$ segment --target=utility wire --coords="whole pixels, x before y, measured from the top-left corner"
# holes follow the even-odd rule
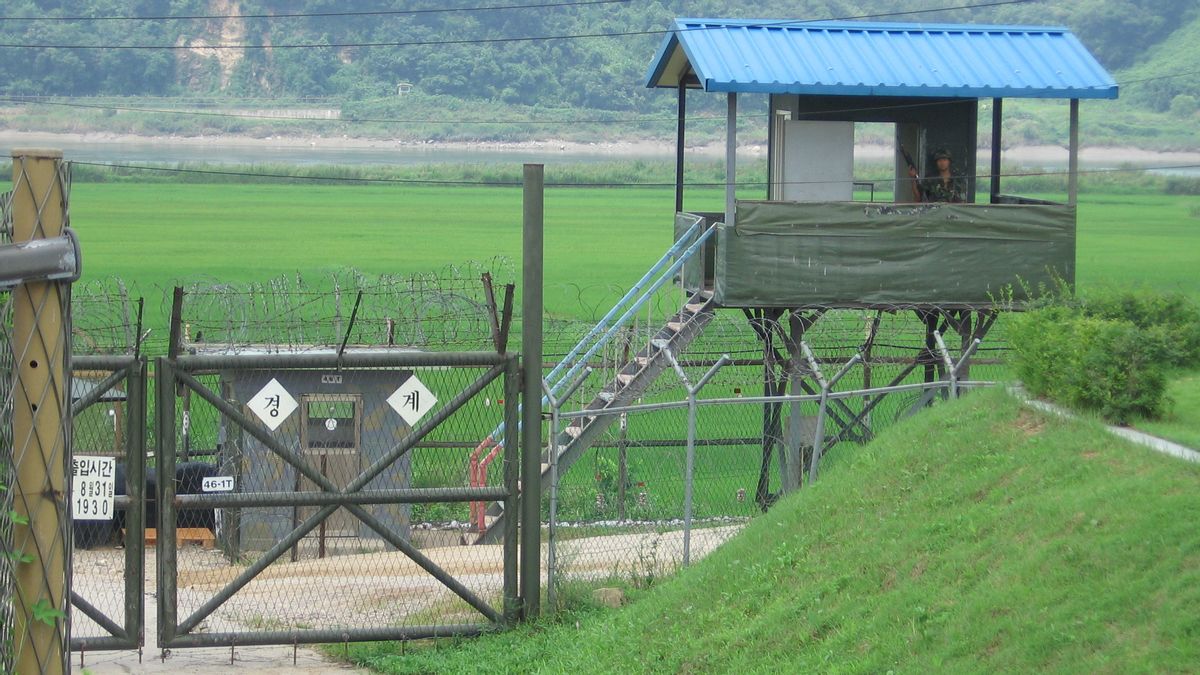
[[[87,109],[225,118],[352,124],[365,123],[388,124],[518,125],[603,124],[677,123],[677,116],[644,116],[597,118],[549,119],[455,119],[373,118],[312,118],[306,117],[156,108],[60,101],[31,101],[19,96],[0,97],[2,103],[43,105]],[[977,98],[950,100],[940,98],[935,100],[897,104],[885,104],[800,112],[795,117],[813,117],[860,112],[872,112],[942,106],[952,104],[971,104],[981,100]],[[1121,87],[1146,81],[1166,79],[1196,74],[1200,71],[1189,71],[1160,76],[1122,81],[1116,84]],[[698,115],[685,118],[689,122],[725,121],[725,115]],[[770,113],[739,113],[740,118],[756,118],[769,117]]]
[[[2,43],[0,48],[41,49],[69,49],[92,50],[102,49],[125,50],[190,50],[194,49],[227,50],[342,48],[441,46],[494,44],[657,35],[706,30],[706,26],[697,28],[665,29],[614,32],[471,39],[402,41],[401,42],[321,43],[206,45],[169,44],[165,45],[86,45],[24,44]],[[763,21],[758,27],[777,27],[827,21],[843,21],[916,15],[949,11],[978,9],[1035,2],[1041,0],[998,0],[991,2],[915,10],[907,10],[867,14],[829,19]]]
[[[209,15],[85,16],[26,17],[22,16],[0,16],[0,21],[44,21],[67,22],[110,21],[142,21],[254,19],[311,18],[339,17],[417,15],[441,13],[465,13],[489,11],[554,8],[627,3],[631,0],[582,0],[577,2],[557,2],[537,4],[500,5],[494,6],[452,7],[406,10],[369,10],[361,11],[276,13],[272,14]]]
[[[351,177],[339,176],[327,177],[184,168],[80,161],[70,161],[73,165],[125,170],[182,174],[193,174],[251,178],[265,178],[334,183],[377,184],[399,184],[469,186],[514,187],[523,185],[521,181],[477,181],[455,180]],[[1077,171],[1076,175],[1125,173],[1139,173],[1157,171],[1200,170],[1200,163],[1168,166],[1104,168]],[[675,182],[548,183],[546,187],[564,188],[675,187]],[[735,187],[754,187],[771,185],[813,185],[846,183],[844,179],[832,180],[780,181],[740,181],[734,183]],[[996,174],[1002,178],[1070,175],[1070,171],[1034,171]],[[708,182],[685,182],[684,187],[724,187],[729,184],[724,181]],[[990,180],[994,174],[981,173],[975,175],[976,181]],[[855,181],[888,183],[895,179],[881,179],[877,181]],[[970,176],[964,174],[954,176],[962,179]]]
[[[286,121],[345,123],[420,124],[469,124],[492,125],[529,124],[609,124],[618,123],[677,122],[677,116],[654,116],[581,119],[543,119],[537,120],[523,119],[408,119],[386,118],[340,118],[336,119],[240,113],[155,108],[55,101],[28,101],[20,97],[0,97],[0,102],[18,104],[23,103],[64,107],[158,114],[190,115],[208,117]],[[723,115],[689,117],[687,121],[725,120]],[[766,114],[742,115],[749,117],[762,117]]]

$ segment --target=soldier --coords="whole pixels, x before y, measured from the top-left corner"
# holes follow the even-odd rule
[[[924,179],[918,179],[919,175],[915,167],[909,167],[909,176],[916,180],[912,181],[913,196],[914,200],[924,202],[951,202],[960,203],[966,201],[966,182],[963,177],[954,175],[951,170],[952,158],[949,152],[944,149],[938,149],[934,154],[934,158],[937,168],[937,175]]]

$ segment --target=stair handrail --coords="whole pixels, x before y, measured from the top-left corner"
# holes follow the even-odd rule
[[[567,382],[571,381],[597,352],[605,346],[630,317],[644,306],[651,296],[677,273],[715,232],[717,227],[716,223],[707,227],[687,246],[688,241],[703,222],[703,218],[698,218],[659,260],[651,268],[576,345],[545,378],[549,383],[557,374],[562,376],[551,384],[551,393],[555,393]],[[501,447],[505,443],[498,440],[506,429],[502,421],[487,438]],[[603,330],[605,334],[580,357],[579,351]],[[572,359],[576,359],[565,373],[560,372]],[[629,304],[615,321],[612,317]],[[549,399],[543,395],[540,405],[545,405]],[[663,270],[673,256],[677,259]]]
[[[637,294],[641,293],[644,288],[663,267],[668,264],[672,257],[677,256],[700,226],[703,219],[697,216],[696,220],[670,248],[626,293],[606,314],[567,354],[547,375],[545,379],[552,384],[552,394],[561,385],[561,381],[555,382],[554,377],[560,373],[562,368],[579,354],[579,350],[602,330],[607,330],[607,325],[623,307],[627,303]],[[585,356],[583,360],[587,360],[590,356]]]

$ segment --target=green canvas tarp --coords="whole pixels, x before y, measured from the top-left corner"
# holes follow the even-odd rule
[[[987,307],[1027,299],[1025,291],[1064,281],[1073,285],[1075,262],[1075,207],[1060,205],[805,203],[769,201],[738,201],[734,227],[722,225],[718,231],[715,264],[715,301],[725,307],[883,307],[898,306]]]

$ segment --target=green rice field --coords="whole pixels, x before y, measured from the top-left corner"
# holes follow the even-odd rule
[[[73,184],[70,214],[83,244],[84,281],[118,277],[147,299],[146,324],[164,332],[171,285],[205,279],[227,283],[262,282],[275,276],[301,274],[311,279],[351,267],[369,274],[406,275],[436,270],[447,265],[507,257],[516,282],[520,278],[522,191],[514,187],[387,185],[153,184]],[[595,317],[603,313],[671,244],[674,193],[666,188],[571,188],[548,188],[545,195],[545,300],[548,314],[565,318]],[[1200,300],[1200,196],[1084,194],[1079,203],[1078,282],[1082,293],[1096,287],[1142,285],[1156,289],[1180,291]],[[724,200],[720,189],[690,191],[685,206],[693,210],[717,210]],[[1181,390],[1174,395],[1186,405],[1191,398]],[[723,490],[725,501],[741,483]]]
[[[439,269],[444,265],[504,256],[518,263],[521,255],[521,189],[508,187],[478,187],[317,185],[107,184],[74,184],[71,196],[72,225],[78,230],[83,245],[84,280],[118,276],[149,297],[155,288],[205,278],[227,282],[263,281],[275,276],[300,272],[310,276],[345,268],[402,275]],[[549,188],[545,197],[545,302],[549,314],[588,317],[630,285],[670,246],[673,218],[673,191],[659,188]],[[1200,196],[1083,194],[1079,205],[1078,282],[1082,292],[1097,285],[1142,285],[1200,295]],[[721,207],[719,190],[689,192],[686,209],[711,210]]]

